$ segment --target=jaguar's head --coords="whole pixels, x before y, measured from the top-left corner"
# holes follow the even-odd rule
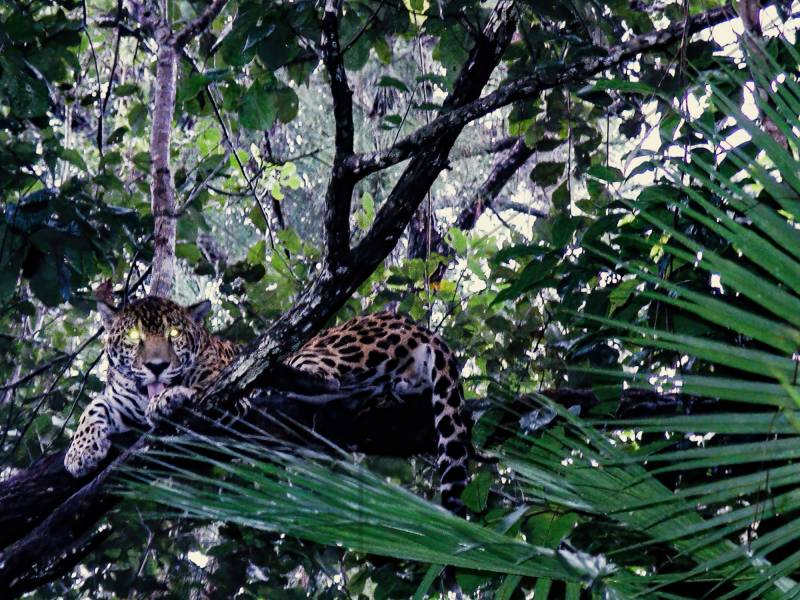
[[[138,392],[151,398],[167,387],[174,385],[185,384],[184,375],[192,369],[204,344],[208,343],[209,334],[203,324],[203,319],[211,307],[209,300],[185,307],[163,298],[146,297],[117,309],[103,301],[98,302],[98,306],[106,330],[105,347],[110,366],[125,377],[135,382]]]

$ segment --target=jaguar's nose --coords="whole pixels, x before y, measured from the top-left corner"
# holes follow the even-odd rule
[[[152,361],[144,362],[144,365],[148,370],[152,372],[155,377],[159,376],[166,370],[169,365],[169,362],[164,360],[156,360]]]

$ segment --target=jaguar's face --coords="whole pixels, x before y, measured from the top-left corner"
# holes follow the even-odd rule
[[[182,384],[184,380],[184,374],[194,366],[202,344],[209,335],[201,321],[211,306],[208,301],[185,307],[163,298],[147,297],[117,310],[101,302],[99,306],[107,332],[105,346],[110,366],[126,377],[134,381],[140,394],[151,398],[167,387]]]

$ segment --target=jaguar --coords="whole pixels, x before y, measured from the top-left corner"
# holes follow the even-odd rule
[[[204,325],[204,318],[212,306],[208,300],[184,307],[168,299],[149,296],[117,308],[102,300],[97,304],[105,330],[104,349],[108,364],[104,390],[84,410],[65,456],[65,469],[76,478],[94,472],[108,453],[112,434],[140,427],[154,426],[173,415],[180,406],[189,406],[235,357],[241,348],[211,333]],[[334,383],[325,398],[306,398],[310,402],[328,401],[357,394],[366,401],[384,402],[387,397],[401,400],[421,397],[432,403],[437,447],[436,456],[442,505],[462,517],[466,510],[459,497],[466,484],[470,447],[468,423],[463,413],[464,394],[455,357],[442,338],[407,317],[389,312],[378,312],[358,317],[322,332],[284,360],[286,365]]]

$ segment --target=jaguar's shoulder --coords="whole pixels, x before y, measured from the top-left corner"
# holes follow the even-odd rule
[[[214,350],[214,354],[226,363],[233,359],[240,351],[239,345],[220,337],[212,335],[213,336],[209,336],[209,346]]]

